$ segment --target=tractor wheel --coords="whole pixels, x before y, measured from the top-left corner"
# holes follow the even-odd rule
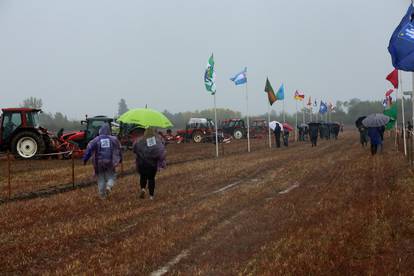
[[[45,143],[40,135],[29,131],[24,131],[19,133],[13,138],[11,142],[12,150],[13,154],[18,158],[28,159],[33,158],[38,154],[43,154],[45,151]]]
[[[235,130],[233,134],[233,137],[237,140],[239,140],[243,138],[243,136],[244,136],[242,131],[240,130]]]
[[[193,138],[194,143],[201,143],[203,139],[203,134],[200,132],[195,132],[193,135],[192,140]]]

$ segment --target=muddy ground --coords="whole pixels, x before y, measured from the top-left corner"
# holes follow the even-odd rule
[[[158,175],[155,201],[138,198],[137,176],[133,173],[120,177],[110,199],[103,201],[98,198],[95,185],[46,197],[0,204],[0,274],[85,274],[181,275],[225,275],[380,274],[411,274],[414,267],[414,186],[413,176],[400,153],[395,152],[392,141],[387,139],[384,152],[372,158],[368,150],[359,147],[356,133],[346,133],[336,141],[323,141],[314,149],[308,144],[294,144],[287,148],[268,150],[263,141],[255,141],[252,154],[245,153],[245,144],[234,143],[225,148],[225,156],[215,160],[213,145],[175,145],[169,148],[170,166]],[[32,177],[39,177],[34,185],[54,185],[63,182],[52,175],[67,170],[66,162],[46,160],[33,163]],[[22,164],[15,164],[16,182],[22,183],[27,173]],[[84,178],[90,178],[90,167],[82,167],[78,164]],[[124,171],[133,170],[133,156],[129,156]]]

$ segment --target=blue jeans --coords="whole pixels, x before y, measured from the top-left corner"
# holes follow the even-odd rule
[[[105,196],[107,187],[111,189],[114,186],[116,178],[116,173],[112,171],[105,171],[97,174],[98,189],[99,193],[101,196]]]

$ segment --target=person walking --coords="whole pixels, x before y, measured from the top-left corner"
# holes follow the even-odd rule
[[[363,147],[367,146],[368,140],[368,132],[367,128],[362,125],[358,128],[358,129],[360,136],[360,142],[362,146]]]
[[[155,177],[158,170],[165,167],[165,157],[166,153],[164,144],[163,144],[161,139],[157,135],[153,128],[148,128],[145,132],[143,137],[137,140],[133,147],[133,151],[136,155],[136,165],[137,171],[140,176],[140,186],[141,190],[140,194],[140,198],[145,198],[146,191],[146,187],[148,186],[149,194],[151,200],[153,200],[155,192]]]
[[[368,135],[370,139],[371,147],[371,154],[374,155],[376,154],[378,149],[378,145],[380,145],[382,144],[381,133],[382,130],[380,128],[374,127],[369,127],[368,130]]]
[[[277,148],[280,148],[280,144],[281,132],[281,127],[279,123],[276,123],[276,125],[274,131],[275,139],[275,143]]]
[[[313,123],[314,124],[309,124],[309,134],[312,145],[312,147],[317,146],[318,135],[319,129],[319,124]]]
[[[116,175],[116,168],[122,161],[122,155],[120,143],[116,137],[110,135],[110,126],[105,123],[99,130],[99,135],[88,143],[87,148],[84,154],[83,159],[84,165],[86,165],[89,159],[92,157],[95,175],[97,179],[99,196],[103,199],[107,198],[112,190],[113,186],[115,185]]]
[[[283,134],[283,140],[284,146],[288,147],[289,137],[289,131],[285,128],[284,127]]]

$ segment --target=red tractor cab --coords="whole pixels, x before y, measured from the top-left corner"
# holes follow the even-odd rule
[[[214,122],[210,119],[206,118],[191,118],[187,124],[185,130],[177,130],[177,137],[181,137],[185,142],[193,141],[195,143],[207,142],[207,141],[211,140],[212,135],[215,133],[215,126]]]
[[[0,151],[10,151],[18,158],[30,159],[45,153],[52,152],[54,148],[53,142],[46,129],[40,126],[39,117],[40,109],[26,108],[4,108],[0,117],[0,121],[1,125],[0,130]]]

